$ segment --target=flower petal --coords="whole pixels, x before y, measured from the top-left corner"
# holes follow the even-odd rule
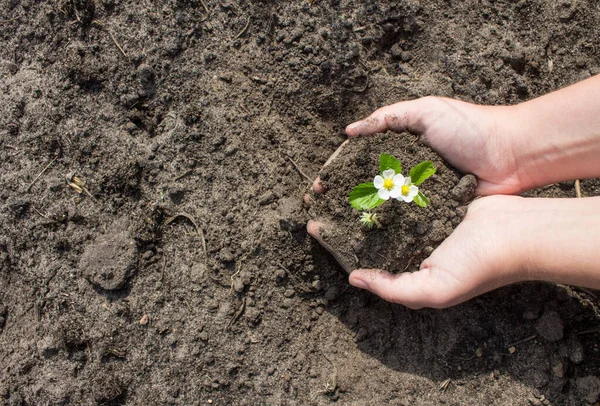
[[[404,176],[401,174],[395,174],[393,178],[394,185],[397,185],[402,186],[404,183]]]
[[[395,183],[394,187],[389,191],[390,197],[393,198],[398,198],[401,194],[401,188],[402,188],[401,184],[399,184]]]
[[[382,175],[384,179],[393,178],[396,173],[395,172],[393,169],[388,169],[384,171],[383,171]]]
[[[385,200],[389,200],[390,196],[390,191],[384,188],[382,188],[378,190],[378,195],[381,199]]]
[[[414,196],[408,195],[403,195],[401,194],[398,199],[399,200],[401,200],[407,203],[409,203],[413,201]]]
[[[410,193],[407,195],[411,197],[411,201],[418,193],[418,187],[414,185],[411,185],[409,188],[409,192]]]
[[[374,182],[373,180],[374,185],[377,189],[381,189],[382,188],[384,183],[384,179],[379,175],[377,175],[376,177],[375,175]]]
[[[410,185],[412,184],[412,180],[411,180],[410,176],[406,176],[408,177],[404,178],[404,185]]]

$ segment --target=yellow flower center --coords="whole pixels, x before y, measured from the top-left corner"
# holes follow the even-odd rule
[[[403,185],[401,189],[401,193],[406,196],[409,194],[410,190],[410,186],[408,185]]]
[[[384,180],[383,187],[388,190],[389,190],[393,189],[394,185],[393,179],[392,178],[388,178]]]

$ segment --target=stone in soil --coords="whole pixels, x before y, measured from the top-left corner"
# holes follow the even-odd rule
[[[536,328],[537,333],[543,338],[548,341],[553,342],[558,341],[562,339],[564,334],[563,331],[564,327],[563,322],[559,314],[555,311],[551,310],[544,313],[538,321]]]
[[[136,268],[138,250],[137,249],[136,243],[127,231],[121,231],[113,234],[109,232],[100,236],[92,243],[86,247],[84,252],[80,259],[79,266],[86,278],[94,285],[102,289],[111,291],[120,289],[125,286],[127,281],[132,275]]]

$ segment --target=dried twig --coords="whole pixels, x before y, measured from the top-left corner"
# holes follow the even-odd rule
[[[243,35],[244,35],[248,28],[250,23],[251,18],[249,17],[248,16],[247,22],[245,26],[234,38],[234,40],[238,39],[239,38]]]
[[[204,234],[202,228],[199,227],[197,223],[193,217],[185,213],[181,212],[182,213],[177,213],[173,216],[167,219],[164,223],[165,226],[169,224],[179,217],[185,218],[193,224],[196,230],[196,232],[201,238],[202,245],[205,259],[205,263],[207,263],[208,259],[206,243]]]
[[[30,189],[37,181],[46,171],[56,160],[58,158],[56,157],[50,161],[44,168],[34,179],[29,185],[26,189],[26,191],[29,191]]]
[[[578,179],[579,180],[575,180],[575,189],[577,199],[582,197],[581,192],[580,180]]]
[[[452,379],[450,378],[449,378],[440,383],[439,390],[445,393],[448,388],[452,383]]]
[[[177,181],[181,179],[186,177],[192,173],[192,170],[187,170],[187,171],[180,175],[174,178],[174,181]]]
[[[45,218],[49,218],[46,215],[39,211],[36,207],[32,205],[33,206],[31,206],[34,211],[41,216]]]
[[[515,346],[534,339],[537,338],[537,335],[533,335],[515,342],[511,344],[507,345],[507,348],[513,347]]]
[[[115,37],[110,30],[107,30],[109,35],[117,47],[126,58],[128,58],[128,56],[120,45],[117,41]]]
[[[327,382],[325,386],[325,393],[335,393],[338,385],[337,383],[338,375],[338,368],[328,356],[324,350],[323,345],[323,341],[322,336],[323,332],[320,333],[319,340],[319,347],[322,354],[325,359],[331,364],[334,369],[334,372],[332,376],[332,382]]]
[[[309,185],[312,185],[313,181],[313,179],[312,179],[302,171],[298,165],[293,159],[288,156],[288,160],[292,163],[295,168],[299,173],[301,175],[308,181]]]
[[[85,186],[82,186],[83,191],[91,198],[94,203],[95,203],[99,202],[97,200],[89,191]]]
[[[95,20],[91,22],[94,23],[105,29],[108,33],[114,43],[123,55],[127,58],[128,58],[128,56],[116,39],[111,30],[107,27],[102,22],[98,20]]]
[[[200,0],[200,2],[202,5],[206,13],[209,14],[210,12],[204,0]]]
[[[0,21],[0,24],[6,24],[13,21],[17,20],[21,17],[18,16],[16,17],[11,19]]]
[[[229,322],[225,329],[228,330],[239,318],[243,313],[245,309],[246,305],[246,298],[243,298],[240,307],[236,313]]]
[[[288,276],[291,279],[293,287],[302,293],[313,293],[315,292],[311,289],[304,286],[304,282],[280,263],[276,264],[284,271],[285,271]]]
[[[575,335],[581,335],[593,333],[600,332],[600,327],[596,327],[598,328],[594,328],[581,331],[575,333]]]
[[[369,87],[370,83],[368,73],[366,76],[366,81],[364,87],[360,89],[355,88],[349,89],[353,92],[358,93],[364,93]]]

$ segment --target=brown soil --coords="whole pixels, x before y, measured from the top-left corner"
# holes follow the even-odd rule
[[[340,1],[258,2],[175,0],[165,2],[100,0],[0,1],[0,405],[178,404],[248,405],[365,404],[535,404],[578,405],[597,402],[600,385],[598,293],[535,282],[507,287],[444,311],[405,309],[348,286],[346,272],[303,230],[309,216],[300,203],[309,184],[295,166],[312,178],[344,138],[343,126],[395,101],[433,94],[490,104],[513,104],[559,88],[599,72],[600,14],[596,0],[494,2]],[[572,181],[535,192],[545,196],[574,196]],[[72,172],[86,181],[81,195],[64,180]],[[582,181],[582,195],[600,194],[598,181]]]
[[[462,176],[455,170],[451,168],[431,149],[418,142],[418,137],[405,133],[400,135],[388,133],[366,138],[352,139],[342,150],[338,158],[323,170],[320,177],[327,192],[325,196],[312,196],[316,203],[311,206],[310,216],[319,219],[326,224],[336,224],[322,229],[322,235],[327,244],[343,256],[342,261],[350,271],[359,267],[384,269],[394,273],[418,270],[420,264],[458,225],[466,213],[468,204],[474,197],[476,180],[473,175]],[[410,169],[422,161],[431,160],[436,168],[436,174],[421,184],[419,190],[429,198],[431,205],[425,208],[420,207],[413,202],[409,204],[392,199],[373,210],[381,226],[368,229],[359,223],[360,212],[348,205],[348,193],[359,183],[372,182],[375,175],[379,173],[379,160],[382,153],[391,154],[401,162],[404,176],[408,176]]]

